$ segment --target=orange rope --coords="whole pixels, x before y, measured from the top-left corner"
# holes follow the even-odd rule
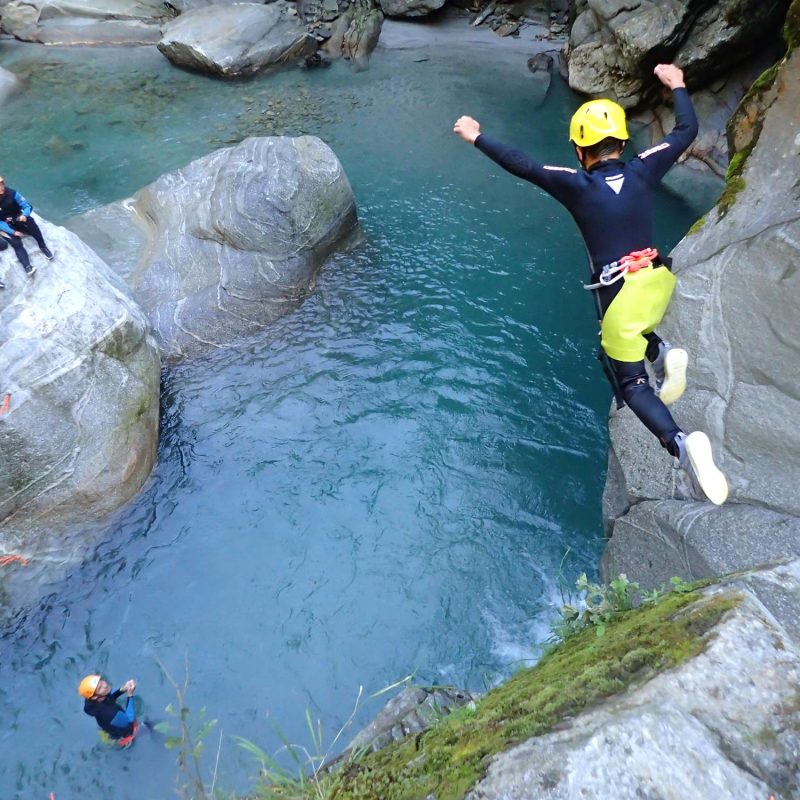
[[[13,553],[13,555],[0,556],[0,566],[6,566],[12,563],[17,562],[23,566],[27,566],[29,562],[28,560],[21,556]]]
[[[3,401],[0,405],[0,414],[2,414],[10,412],[10,406],[11,394],[7,392]]]

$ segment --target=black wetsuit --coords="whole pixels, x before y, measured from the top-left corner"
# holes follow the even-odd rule
[[[130,735],[134,729],[135,715],[133,697],[129,695],[124,711],[115,701],[125,693],[122,688],[99,700],[86,699],[84,705],[84,712],[88,715],[94,717],[101,729],[114,739],[119,739]]]
[[[540,187],[566,207],[574,218],[583,236],[591,264],[592,277],[595,282],[602,268],[629,253],[653,246],[653,191],[669,169],[697,135],[698,123],[686,88],[673,90],[676,126],[664,140],[627,162],[616,159],[600,161],[588,170],[542,165],[524,153],[484,134],[477,136],[475,146],[509,172]],[[655,394],[649,383],[643,360],[626,362],[609,359],[625,401],[651,432],[676,456],[671,442],[680,430],[666,407]],[[603,315],[623,283],[619,281],[611,287],[596,292],[599,316]],[[660,339],[654,334],[648,334],[646,355],[651,362],[657,356]]]

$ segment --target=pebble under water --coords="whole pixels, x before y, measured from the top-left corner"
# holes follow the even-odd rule
[[[182,683],[188,665],[188,705],[219,721],[207,740],[203,766],[209,782],[221,733],[218,787],[243,790],[256,770],[232,738],[241,735],[272,752],[281,745],[274,729],[310,747],[305,714],[321,719],[328,742],[349,715],[361,684],[369,693],[413,673],[418,682],[450,683],[481,691],[538,657],[562,578],[570,585],[581,570],[595,573],[602,546],[600,503],[606,467],[608,388],[594,356],[596,329],[591,300],[581,288],[585,270],[582,243],[568,215],[538,190],[509,176],[450,132],[456,117],[469,112],[493,133],[555,163],[572,163],[565,128],[578,99],[556,79],[544,101],[539,84],[526,74],[524,56],[501,57],[501,49],[377,52],[367,72],[353,72],[343,63],[321,71],[290,70],[235,84],[176,71],[154,50],[47,50],[4,44],[0,62],[23,78],[24,90],[2,107],[5,152],[23,154],[4,165],[6,180],[53,223],[131,193],[158,175],[248,135],[311,133],[327,141],[342,161],[355,193],[366,242],[330,260],[304,306],[275,325],[272,334],[164,371],[159,463],[139,496],[101,527],[90,559],[52,582],[40,607],[31,608],[25,624],[0,638],[0,798],[161,800],[174,794],[176,754],[146,733],[125,753],[99,744],[95,722],[83,715],[76,687],[83,674],[100,670],[118,684],[135,676],[148,716],[159,719],[175,697],[157,662]],[[658,200],[660,246],[673,246],[697,215],[679,198],[664,191]],[[359,725],[377,712],[377,700],[360,708]]]

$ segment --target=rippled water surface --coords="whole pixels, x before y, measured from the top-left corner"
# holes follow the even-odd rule
[[[190,705],[219,720],[203,767],[210,773],[222,730],[219,783],[244,789],[249,766],[229,737],[242,735],[276,750],[275,722],[290,739],[310,744],[304,718],[306,707],[331,736],[348,714],[361,684],[373,691],[413,672],[419,680],[483,689],[537,656],[557,590],[559,564],[570,581],[582,570],[594,572],[601,549],[600,501],[605,469],[609,392],[593,356],[596,335],[590,300],[582,290],[582,246],[568,216],[537,190],[512,178],[450,133],[455,117],[470,112],[489,130],[558,163],[570,163],[564,130],[577,98],[555,83],[543,105],[521,57],[507,59],[485,49],[461,53],[381,52],[368,72],[354,73],[341,64],[321,72],[290,71],[235,85],[178,72],[153,52],[92,50],[89,54],[4,45],[0,61],[24,77],[25,90],[2,109],[5,146],[5,178],[53,222],[128,194],[167,170],[249,134],[317,133],[338,152],[353,186],[367,242],[327,264],[310,299],[265,338],[171,369],[164,374],[162,436],[157,468],[141,495],[103,528],[94,557],[49,587],[51,594],[20,629],[0,640],[0,798],[162,799],[173,795],[174,755],[146,734],[125,754],[103,747],[74,690],[83,674],[100,669],[117,682],[136,676],[149,715],[159,718],[174,695],[158,668],[156,657],[181,681],[188,660]],[[659,203],[662,245],[673,245],[694,217],[682,201],[665,193]],[[377,710],[366,705],[360,723]]]

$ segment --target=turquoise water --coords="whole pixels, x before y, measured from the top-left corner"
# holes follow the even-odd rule
[[[277,750],[274,722],[289,739],[309,745],[304,710],[322,720],[329,739],[347,717],[361,685],[371,692],[414,672],[418,680],[484,689],[538,656],[558,589],[559,565],[570,582],[583,569],[594,573],[602,546],[600,503],[606,462],[608,391],[593,355],[596,337],[590,300],[582,290],[582,247],[569,219],[554,202],[501,171],[449,132],[460,113],[472,113],[491,131],[558,163],[570,162],[564,131],[576,99],[557,82],[541,107],[521,58],[505,59],[475,48],[467,54],[378,53],[369,72],[353,73],[343,64],[319,72],[288,71],[242,84],[226,84],[173,70],[155,53],[133,50],[80,53],[5,46],[2,65],[26,76],[26,91],[3,107],[5,146],[29,156],[6,164],[6,181],[26,195],[53,222],[132,192],[164,171],[250,133],[317,133],[338,152],[353,186],[367,242],[327,264],[313,294],[298,311],[277,324],[271,341],[256,340],[164,372],[160,460],[141,495],[100,529],[92,558],[49,586],[50,593],[19,628],[0,639],[0,798],[160,799],[172,796],[175,756],[146,734],[125,754],[99,746],[94,722],[84,716],[74,687],[85,673],[101,669],[117,683],[136,676],[149,715],[159,718],[174,696],[155,659],[181,680],[188,662],[190,705],[219,720],[203,760],[209,779],[222,730],[219,786],[243,789],[253,769],[230,738],[238,734]],[[680,199],[664,193],[659,202],[661,245],[674,245],[695,215]],[[363,723],[377,708],[367,704],[358,716]]]

